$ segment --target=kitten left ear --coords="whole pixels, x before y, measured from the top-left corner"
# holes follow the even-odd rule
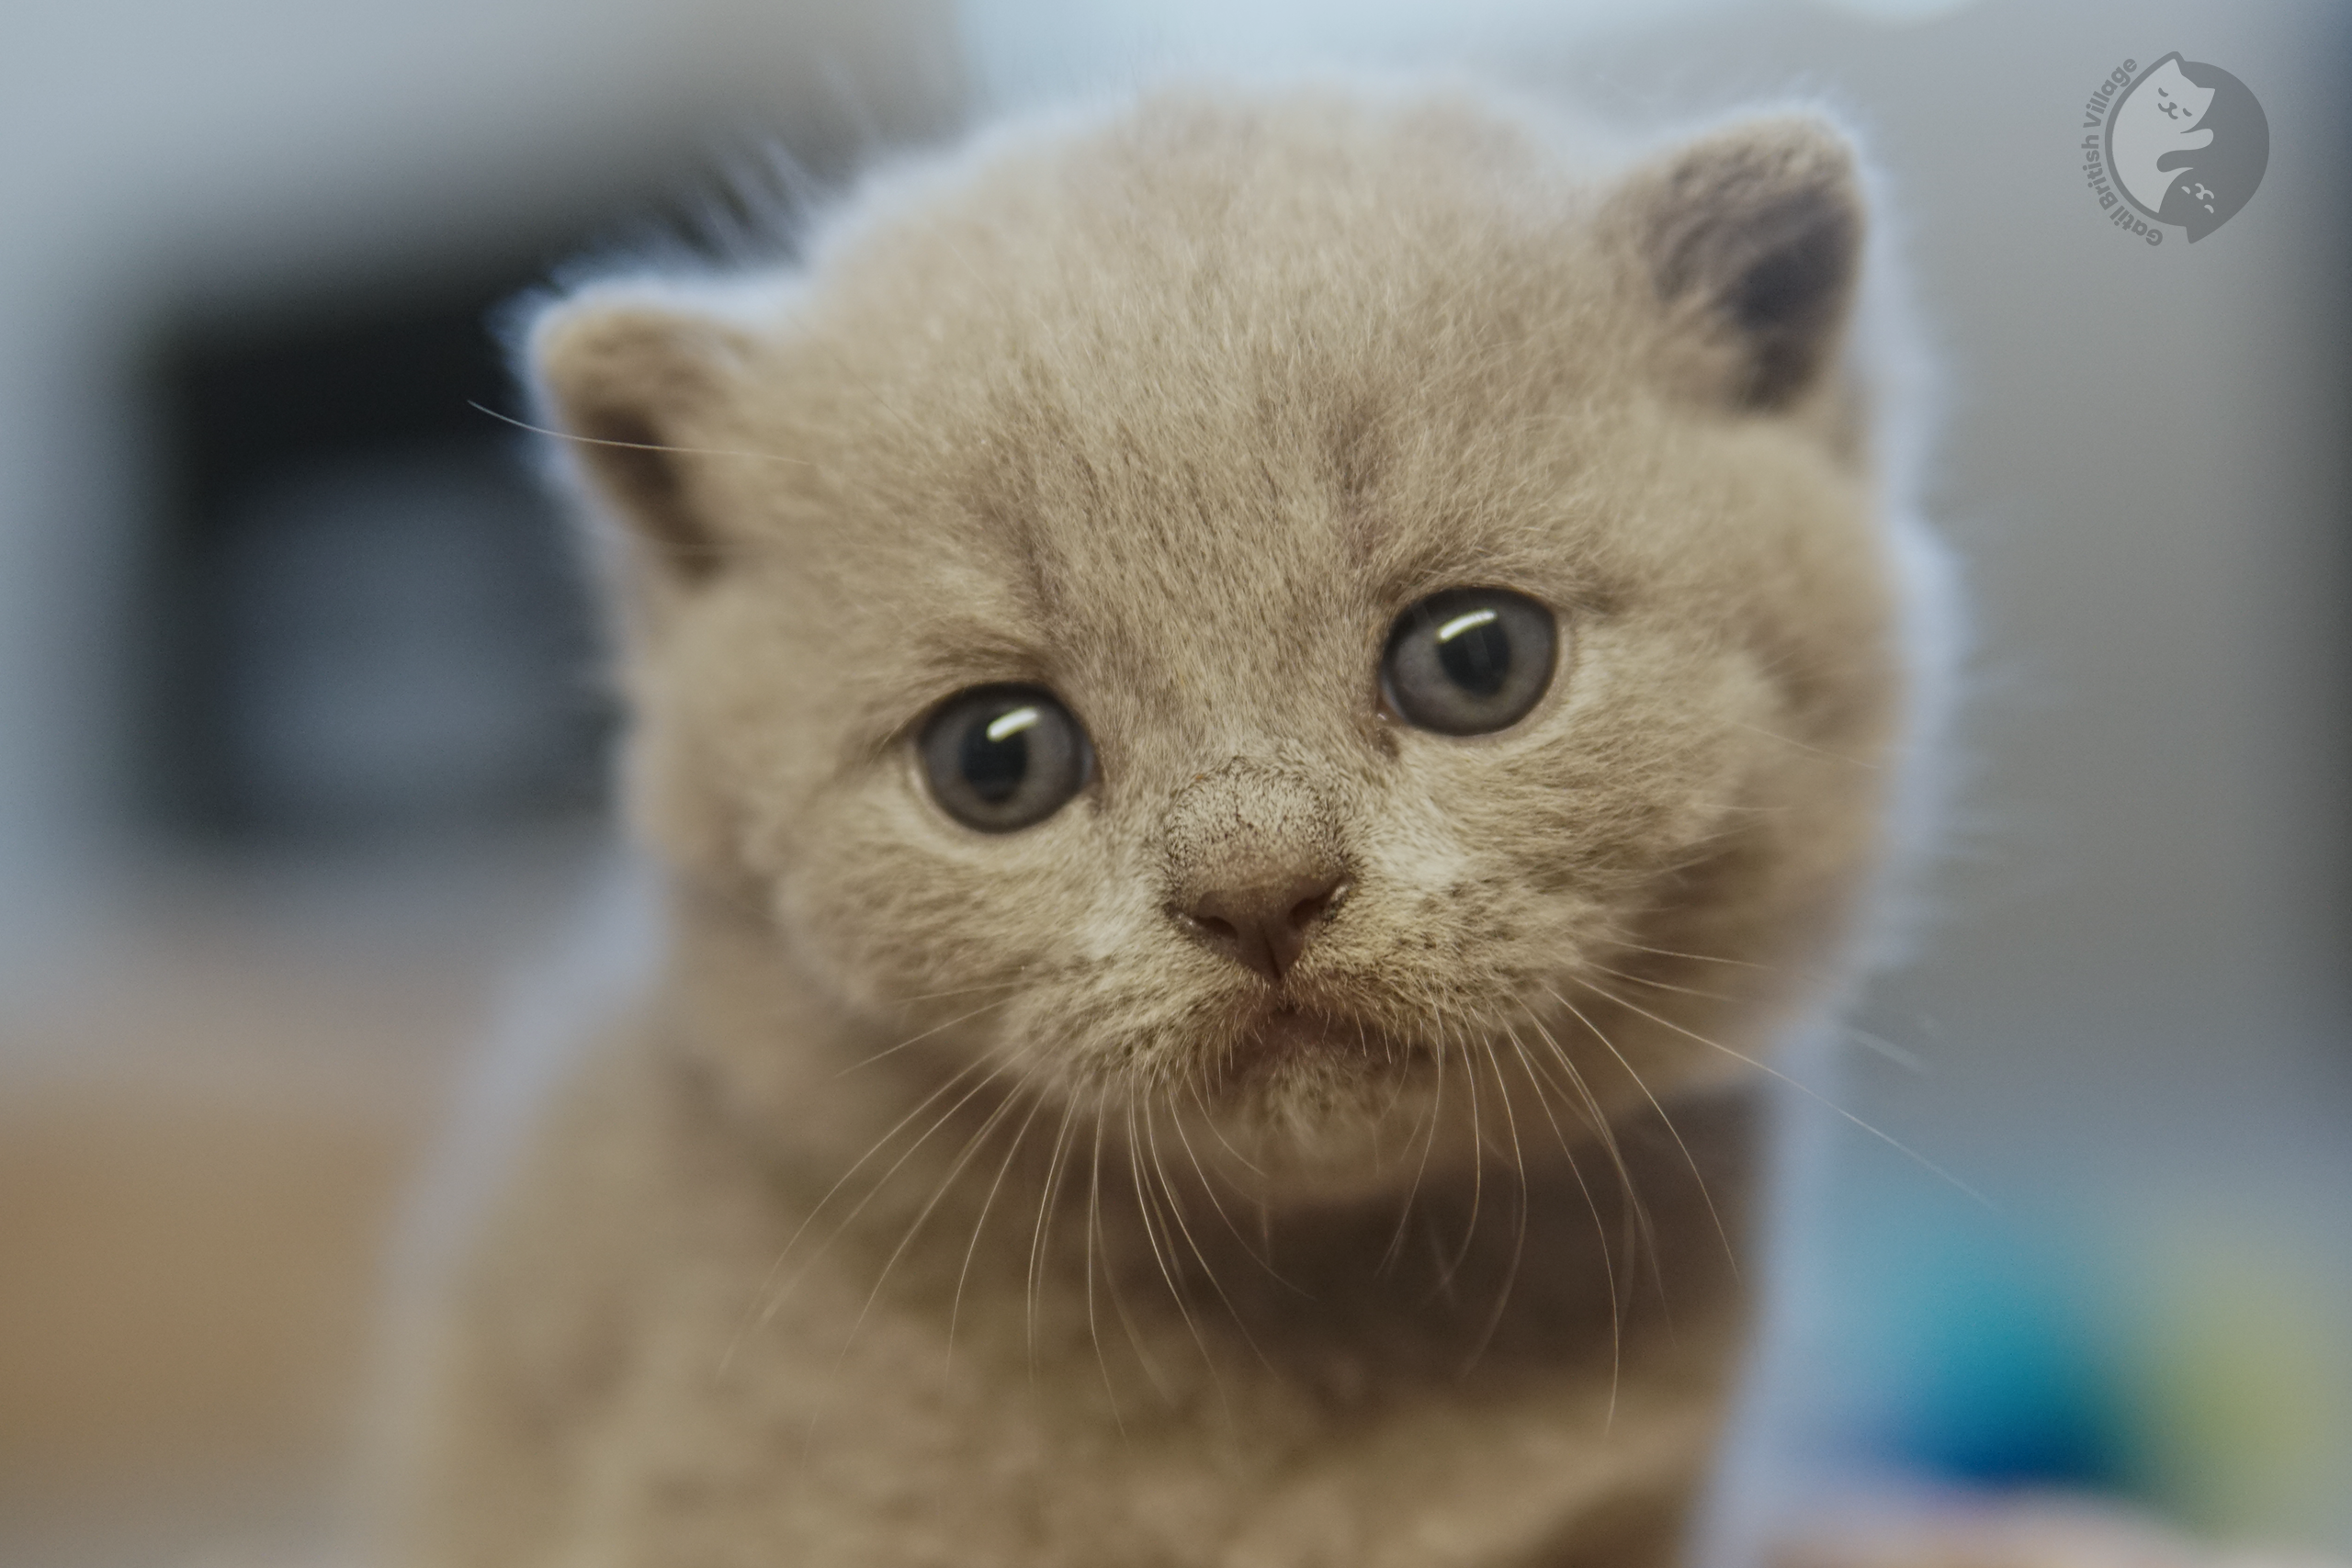
[[[1669,333],[1693,350],[1691,369],[1705,390],[1739,407],[1773,411],[1792,405],[1820,383],[1841,342],[1859,278],[1866,211],[1851,143],[1834,125],[1814,115],[1793,114],[1736,124],[1685,145],[1630,175],[1605,202],[1602,222],[1633,254],[1635,267],[1668,314]]]
[[[726,544],[695,490],[692,447],[713,446],[707,421],[727,398],[732,368],[749,348],[743,333],[729,324],[673,300],[613,288],[593,288],[547,309],[531,326],[526,352],[530,375],[572,456],[666,577],[689,585],[711,577],[725,564]]]

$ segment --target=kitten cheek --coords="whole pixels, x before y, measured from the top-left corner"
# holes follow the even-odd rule
[[[1030,829],[987,834],[958,824],[923,793],[920,779],[904,779],[854,811],[817,818],[800,837],[800,857],[775,883],[787,907],[786,940],[802,944],[819,982],[835,986],[839,996],[893,1026],[909,1000],[985,987],[1032,985],[1102,963],[1097,949],[1123,942],[1116,914],[1100,909],[1105,856],[1089,814],[1065,811]],[[991,1026],[1010,1015],[1007,1009],[986,1015]]]

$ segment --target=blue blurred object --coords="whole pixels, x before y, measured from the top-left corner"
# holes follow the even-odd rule
[[[1828,1378],[1837,1440],[1865,1463],[1963,1486],[2132,1491],[2140,1472],[2123,1370],[2110,1349],[2119,1340],[2095,1287],[2103,1271],[2078,1235],[2061,1245],[1919,1178],[1841,1186],[1828,1218],[1826,1286],[1818,1308],[1818,1362]]]
[[[2337,1552],[2352,1539],[2352,1270],[2341,1251],[2311,1245],[2324,1225],[2256,1179],[2204,1173],[2205,1202],[2149,1185],[2102,1193],[2047,1178],[1990,1209],[1924,1171],[1894,1169],[1875,1156],[1845,1162],[1818,1216],[1819,1266],[1804,1281],[1799,1324],[1810,1401],[1834,1472],[1967,1491],[2086,1491],[2131,1500],[2218,1540],[2288,1541]],[[2311,1190],[2326,1191],[2334,1180],[2324,1162],[2306,1162]],[[2278,1158],[2291,1165],[2294,1139],[2281,1132]]]

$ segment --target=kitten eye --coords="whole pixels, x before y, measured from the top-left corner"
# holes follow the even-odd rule
[[[1448,590],[1419,602],[1399,617],[1389,637],[1381,667],[1382,694],[1396,715],[1420,728],[1452,735],[1481,734],[1506,728],[1525,716],[1547,690],[1555,669],[1557,635],[1552,612],[1532,599],[1505,590],[1477,588]]]
[[[918,743],[930,788],[938,803],[961,823],[984,832],[1007,832],[1031,826],[1052,815],[1084,785],[1091,772],[1091,750],[1082,728],[1049,691],[1027,684],[977,687],[948,699],[929,720]]]

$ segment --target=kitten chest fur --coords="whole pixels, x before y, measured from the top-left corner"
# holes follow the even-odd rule
[[[1635,1243],[1614,1177],[1540,1172],[1526,1192],[1437,1185],[1396,1253],[1395,1206],[1338,1204],[1227,1230],[1205,1203],[1189,1237],[1140,1213],[1125,1180],[1101,1181],[1092,1147],[1073,1146],[1046,1231],[1035,1224],[1052,1174],[1043,1150],[996,1188],[982,1247],[966,1259],[986,1192],[948,1179],[971,1115],[813,1262],[806,1257],[828,1171],[782,1161],[698,1075],[623,1036],[601,1048],[545,1123],[537,1156],[488,1229],[442,1369],[440,1482],[422,1561],[516,1563],[1364,1564],[1623,1563],[1668,1560],[1701,1482],[1743,1330],[1742,1293],[1724,1236],[1739,1233],[1754,1107],[1736,1091],[1677,1108],[1677,1128],[1706,1155],[1696,1169],[1664,1134],[1628,1139],[1626,1177],[1645,1197]]]

